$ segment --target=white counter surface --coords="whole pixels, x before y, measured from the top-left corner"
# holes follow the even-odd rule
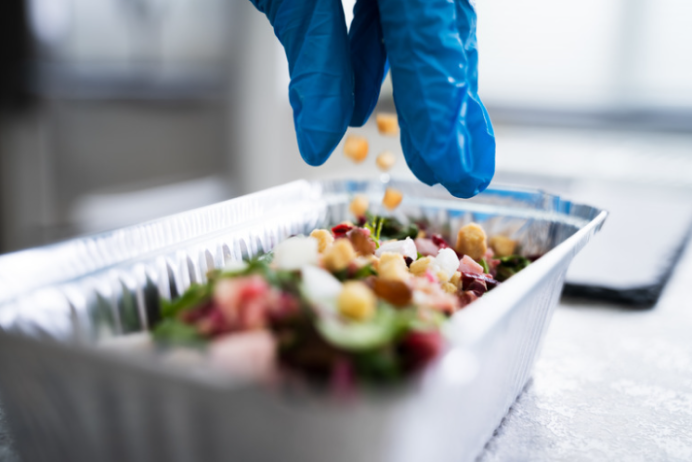
[[[479,462],[533,461],[589,461],[606,460],[629,461],[692,461],[692,247],[690,243],[657,305],[652,309],[634,310],[582,301],[562,301],[555,313],[531,380],[480,457]]]

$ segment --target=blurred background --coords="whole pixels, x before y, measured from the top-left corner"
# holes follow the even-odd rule
[[[288,72],[283,52],[265,18],[247,1],[205,0],[3,0],[0,15],[0,253],[43,244],[81,234],[102,231],[181,211],[300,178],[319,178],[337,175],[375,176],[374,155],[363,165],[349,164],[338,149],[323,168],[305,166],[298,153],[287,96]],[[478,0],[480,65],[480,91],[496,127],[498,145],[496,181],[531,185],[577,196],[603,207],[628,201],[629,211],[647,219],[639,204],[647,203],[653,211],[677,204],[689,204],[692,187],[692,27],[692,3],[687,0],[586,0],[579,2],[544,0]],[[408,176],[397,138],[381,138],[370,124],[356,130],[370,138],[372,154],[387,148],[399,155],[395,175]],[[393,111],[391,85],[386,81],[378,110]],[[354,2],[344,0],[348,19]]]
[[[354,165],[337,149],[325,165],[315,169],[304,164],[298,152],[287,94],[289,67],[267,20],[246,0],[1,0],[0,5],[0,254],[133,224],[223,200],[301,178],[376,177],[375,155],[386,148],[399,158],[392,175],[410,177],[397,139],[380,137],[372,123],[354,130],[370,139],[371,154],[363,164]],[[574,261],[567,276],[567,293],[642,307],[654,305],[689,237],[692,203],[692,0],[477,0],[480,92],[495,126],[498,150],[495,182],[537,187],[611,211],[602,233]],[[689,315],[675,317],[674,309],[689,308],[689,283],[657,311],[665,318],[620,316],[591,303],[576,316],[568,310],[558,311],[556,330],[545,351],[554,352],[537,372],[538,392],[550,395],[547,401],[532,401],[513,417],[522,441],[548,442],[548,461],[560,447],[608,448],[602,438],[613,439],[621,450],[623,438],[611,436],[614,419],[592,425],[593,419],[615,408],[637,425],[632,449],[648,439],[685,451],[666,411],[662,420],[643,427],[638,411],[690,393],[665,381],[675,368],[690,364],[688,350],[672,347],[689,339]],[[605,395],[597,394],[585,365],[594,363],[604,383],[622,384]],[[391,84],[386,79],[377,111],[394,111]],[[572,437],[575,422],[591,429],[586,438]],[[509,439],[507,458],[517,458],[517,440]],[[343,0],[348,21],[355,0]],[[584,407],[584,402],[607,403],[602,409]],[[549,437],[537,438],[533,431],[545,427]],[[626,368],[654,377],[648,383]],[[4,440],[0,414],[0,447]]]

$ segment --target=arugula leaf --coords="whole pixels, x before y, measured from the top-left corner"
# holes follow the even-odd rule
[[[243,261],[245,266],[239,266],[239,268],[235,269],[215,270],[217,277],[225,278],[226,277],[231,277],[246,276],[252,274],[265,274],[269,268],[269,265],[273,259],[273,252],[268,252]]]
[[[186,343],[187,344],[200,344],[204,342],[204,338],[199,334],[195,327],[184,323],[176,319],[165,319],[154,328],[152,333],[155,340],[165,343],[178,344]]]
[[[363,279],[369,276],[378,274],[371,264],[364,265],[366,266],[361,267],[352,274],[348,268],[332,272],[332,274],[338,281],[343,282],[353,279]]]
[[[406,225],[402,224],[400,221],[393,217],[382,217],[376,216],[366,213],[367,222],[363,227],[369,229],[379,248],[379,243],[382,238],[401,240],[410,237],[415,240],[419,233],[419,227],[413,223]]]
[[[518,272],[530,265],[531,261],[527,258],[520,255],[511,255],[509,256],[499,258],[500,262],[497,268],[497,274],[495,279],[501,282],[505,281]]]
[[[395,218],[391,217],[383,217],[382,220],[383,220],[382,231],[383,235],[390,238],[394,238],[394,236],[400,233],[403,228],[403,226],[401,222]]]
[[[416,239],[419,233],[419,229],[417,225],[412,223],[405,228],[404,228],[398,236],[395,236],[395,238],[400,240],[409,237],[412,239]]]
[[[163,319],[176,317],[179,313],[199,306],[207,302],[212,296],[214,284],[223,278],[231,278],[259,274],[271,284],[279,288],[296,293],[300,276],[295,272],[272,269],[269,264],[274,256],[270,252],[248,260],[246,266],[237,270],[213,270],[208,273],[209,282],[205,284],[192,284],[180,297],[172,301],[161,299],[161,315]]]
[[[264,275],[269,284],[284,291],[299,295],[299,286],[301,279],[301,275],[299,271],[285,270],[279,270],[268,268]]]
[[[501,264],[506,265],[517,266],[523,268],[529,265],[532,262],[528,258],[520,255],[514,254],[516,255],[512,255],[499,258]]]
[[[182,296],[172,301],[162,299],[160,309],[162,318],[173,318],[181,312],[197,307],[208,301],[211,297],[212,289],[210,284],[192,284],[182,295]]]
[[[414,240],[419,233],[419,229],[417,225],[413,223],[404,226],[400,221],[392,217],[383,217],[382,235],[392,239],[400,240],[410,236]]]
[[[389,382],[395,381],[401,377],[403,372],[400,359],[396,354],[393,348],[385,348],[372,351],[356,354],[353,358],[354,365],[358,376],[369,380]]]
[[[377,276],[377,272],[370,263],[360,268],[354,273],[353,278],[358,279],[363,279],[367,277],[372,275]]]
[[[273,259],[273,253],[270,252],[251,259],[246,262],[247,266],[243,269],[232,271],[225,271],[220,274],[218,278],[248,276],[253,274],[257,274],[263,277],[270,285],[293,293],[297,293],[297,286],[300,281],[300,273],[296,271],[271,268],[270,264]]]

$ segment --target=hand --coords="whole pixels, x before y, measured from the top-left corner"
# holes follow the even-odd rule
[[[301,155],[309,165],[323,164],[344,135],[348,125],[359,126],[365,123],[376,105],[382,81],[390,65],[396,106],[401,130],[401,143],[408,166],[421,181],[429,185],[440,183],[457,197],[471,197],[486,189],[494,173],[495,139],[490,119],[477,93],[476,13],[467,0],[358,0],[354,10],[354,19],[348,34],[340,0],[251,0],[259,10],[266,14],[286,52],[290,74],[289,99],[294,111],[294,121]]]

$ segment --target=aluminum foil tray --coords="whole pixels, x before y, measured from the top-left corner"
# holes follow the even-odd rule
[[[528,380],[542,338],[560,293],[568,263],[604,223],[606,212],[534,190],[493,189],[470,200],[457,200],[441,189],[410,182],[392,182],[406,197],[396,213],[402,217],[427,217],[434,225],[454,229],[472,220],[481,223],[491,235],[503,231],[520,240],[525,254],[546,254],[522,272],[455,315],[449,324],[450,350],[422,375],[398,389],[368,390],[346,403],[308,390],[298,391],[272,390],[203,371],[172,367],[135,351],[123,355],[98,347],[110,338],[145,330],[157,316],[160,297],[176,297],[195,281],[203,281],[208,270],[273,247],[284,238],[347,219],[349,198],[356,192],[371,195],[371,203],[378,204],[385,185],[375,181],[295,182],[259,193],[120,230],[0,257],[0,393],[21,461],[273,461],[457,461],[474,460]]]

